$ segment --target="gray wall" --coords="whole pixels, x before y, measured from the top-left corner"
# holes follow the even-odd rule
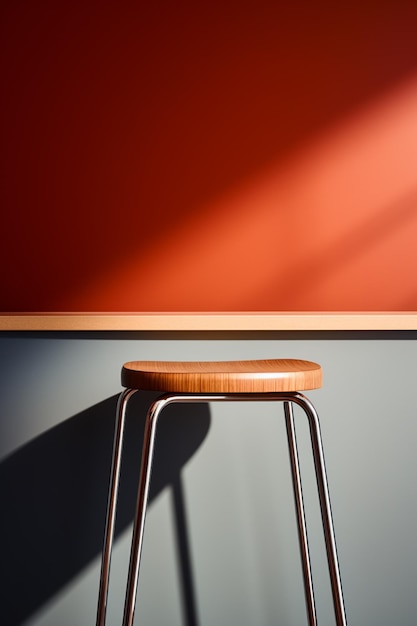
[[[348,619],[350,626],[415,626],[417,611],[417,495],[416,491],[417,411],[417,333],[393,333],[103,334],[0,334],[0,401],[1,573],[2,623],[41,626],[94,624],[114,411],[122,362],[133,359],[208,359],[298,357],[321,362],[325,373],[324,388],[309,394],[320,414]],[[212,404],[171,410],[162,425],[145,537],[136,622],[147,625],[299,625],[306,622],[284,426],[280,410],[274,405]],[[140,455],[140,431],[149,394],[137,399],[129,418],[126,464],[109,599],[109,624],[117,624],[121,615],[135,486],[135,468]],[[297,413],[299,444],[305,472],[305,491],[320,624],[333,624],[332,611],[305,422]]]

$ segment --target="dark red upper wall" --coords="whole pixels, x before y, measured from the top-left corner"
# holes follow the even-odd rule
[[[2,229],[0,311],[299,310],[417,310],[416,258],[417,224],[417,47],[416,42],[417,4],[409,1],[348,3],[320,2],[209,2],[2,2],[1,35],[2,58],[1,183]]]

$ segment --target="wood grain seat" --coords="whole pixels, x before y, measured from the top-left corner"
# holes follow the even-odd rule
[[[124,387],[136,389],[186,393],[246,393],[291,392],[315,389],[322,386],[322,371],[321,366],[313,362],[295,359],[275,359],[268,360],[198,362],[134,361],[125,363],[122,369],[122,383]]]

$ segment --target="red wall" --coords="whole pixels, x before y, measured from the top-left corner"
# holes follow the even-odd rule
[[[3,0],[0,37],[2,50],[1,185],[2,226],[0,311],[417,310],[417,3],[405,0],[338,4],[333,2],[145,2],[72,2]]]

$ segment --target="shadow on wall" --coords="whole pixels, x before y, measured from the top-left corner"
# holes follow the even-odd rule
[[[0,491],[2,499],[0,534],[3,542],[0,575],[2,594],[2,623],[15,626],[29,617],[85,567],[102,549],[115,413],[117,399],[116,395],[67,420],[34,440],[6,459],[0,466]],[[150,492],[150,501],[168,484],[173,487],[175,519],[182,576],[184,611],[190,624],[195,623],[191,572],[189,562],[185,516],[181,493],[180,470],[206,437],[211,422],[208,405],[199,404],[192,406],[169,406],[160,422]],[[146,409],[156,394],[141,393],[131,400],[126,426],[125,444],[116,528],[116,536],[133,520]]]

